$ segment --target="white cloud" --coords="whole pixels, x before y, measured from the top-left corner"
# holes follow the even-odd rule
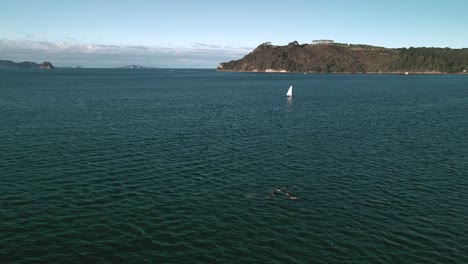
[[[227,61],[235,59],[239,59],[252,50],[251,48],[218,45],[201,43],[195,43],[187,47],[156,47],[137,45],[109,45],[89,43],[85,44],[80,44],[64,41],[56,42],[33,40],[30,38],[19,40],[0,39],[0,59],[7,59],[15,61],[51,61],[54,65],[61,66],[66,66],[81,65],[84,67],[116,67],[129,64],[139,64],[147,66],[162,67],[214,68],[221,62]]]

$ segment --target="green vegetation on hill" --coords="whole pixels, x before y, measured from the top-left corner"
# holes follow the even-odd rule
[[[44,62],[40,64],[34,62],[30,62],[28,61],[16,63],[12,61],[6,60],[0,60],[0,68],[31,68],[50,69],[54,69],[54,66],[49,62]]]
[[[390,49],[366,45],[357,45],[338,43],[316,44],[300,44],[294,41],[285,46],[275,46],[268,42],[260,45],[253,51],[240,60],[221,63],[217,69],[221,71],[276,71],[299,72],[336,73],[397,73],[406,72],[429,73],[460,73],[468,69],[468,49],[430,48],[408,48]]]

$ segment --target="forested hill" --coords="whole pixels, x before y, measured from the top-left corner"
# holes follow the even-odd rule
[[[8,60],[0,60],[0,68],[31,68],[50,69],[54,69],[54,66],[49,62],[44,62],[40,64],[34,62],[30,62],[28,61],[16,63],[12,61]]]
[[[413,73],[463,73],[468,71],[468,49],[432,48],[407,48],[391,49],[366,45],[357,45],[336,43],[302,44],[295,41],[285,46],[275,46],[268,42],[260,45],[242,59],[223,63],[218,66],[217,71],[247,71],[270,72],[305,72],[328,73],[402,73],[406,72]]]

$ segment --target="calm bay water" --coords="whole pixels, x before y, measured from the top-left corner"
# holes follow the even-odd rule
[[[379,75],[333,75],[218,73],[211,70],[116,70],[59,69],[52,71],[26,70],[0,70],[0,258],[3,263],[72,262],[251,263],[467,263],[468,256],[468,76],[452,75],[423,76]],[[268,197],[270,190],[285,184],[300,200],[288,200],[283,197]],[[289,100],[284,96],[290,84],[294,85],[295,98]]]

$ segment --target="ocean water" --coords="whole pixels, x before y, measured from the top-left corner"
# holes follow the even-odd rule
[[[224,73],[211,70],[133,70],[59,69],[51,71],[2,69],[0,75],[0,256],[1,263],[120,263],[468,263],[468,75],[343,75]],[[281,195],[269,197],[271,191],[284,185],[300,199],[291,201]],[[284,94],[293,83],[295,96],[291,101]]]

